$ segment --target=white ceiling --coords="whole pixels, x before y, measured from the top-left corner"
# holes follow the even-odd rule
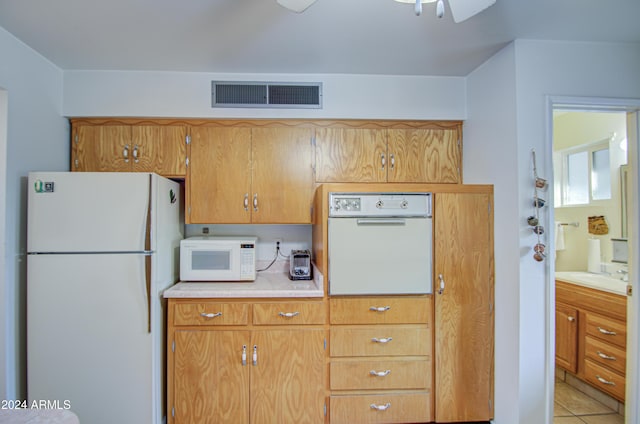
[[[271,0],[0,0],[0,25],[64,70],[147,70],[228,73],[337,73],[452,76],[465,76],[509,42],[517,38],[640,43],[640,0],[497,0],[495,5],[464,22],[455,25],[449,12],[442,20],[435,17],[435,3],[425,5],[422,16],[415,16],[412,4],[403,4],[390,0],[319,0],[302,14],[292,13]]]

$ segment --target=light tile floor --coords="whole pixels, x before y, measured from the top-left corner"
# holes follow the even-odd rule
[[[555,388],[554,417],[554,424],[624,424],[624,417],[612,409],[562,381],[556,379]]]

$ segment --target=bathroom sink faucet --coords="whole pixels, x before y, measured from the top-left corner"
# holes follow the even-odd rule
[[[620,279],[623,281],[628,281],[628,270],[624,269],[620,269],[616,271],[617,273],[621,274],[621,275]]]

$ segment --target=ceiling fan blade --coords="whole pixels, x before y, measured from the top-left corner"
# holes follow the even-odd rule
[[[277,3],[286,8],[292,11],[297,13],[301,13],[313,4],[317,0],[277,0]]]
[[[455,23],[459,23],[479,13],[494,4],[496,0],[449,0],[449,8]]]

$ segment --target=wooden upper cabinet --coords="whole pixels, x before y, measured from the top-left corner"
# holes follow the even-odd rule
[[[187,222],[192,223],[249,223],[251,219],[251,129],[245,128],[191,127],[190,158],[187,182]]]
[[[460,183],[461,149],[459,139],[459,128],[406,129],[378,128],[373,129],[331,128],[316,129],[316,182],[348,182],[441,183]]]
[[[252,130],[252,200],[253,204],[252,217],[252,223],[276,223],[302,224],[311,222],[311,208],[314,187],[313,170],[313,161],[312,130],[299,128],[258,128]]]
[[[434,328],[435,332],[435,422],[452,422],[487,421],[492,418],[494,347],[493,284],[493,218],[490,205],[491,195],[484,193],[436,193],[434,197],[434,274],[437,278],[433,286],[440,289],[442,280],[445,287],[434,294],[435,312]]]
[[[241,223],[302,224],[311,222],[311,208],[314,186],[312,165],[313,161],[312,130],[300,128],[242,128],[210,127],[192,127],[190,163],[187,182],[187,223]]]
[[[316,130],[316,182],[387,182],[386,159],[387,143],[385,130],[371,129],[322,128]]]
[[[133,153],[132,170],[136,172],[154,172],[166,176],[186,176],[186,126],[176,125],[141,125],[131,127],[131,136]]]
[[[186,173],[186,125],[168,125],[142,124],[138,125],[120,124],[91,124],[79,123],[73,125],[72,159],[71,170],[83,172],[154,172],[164,176],[173,177],[184,177]]]
[[[101,172],[116,171],[127,172],[131,170],[130,139],[130,127],[126,125],[79,125],[74,128],[73,143],[72,171],[91,172]]]
[[[461,183],[460,170],[461,154],[458,139],[458,131],[454,129],[388,129],[388,182],[435,183]]]

